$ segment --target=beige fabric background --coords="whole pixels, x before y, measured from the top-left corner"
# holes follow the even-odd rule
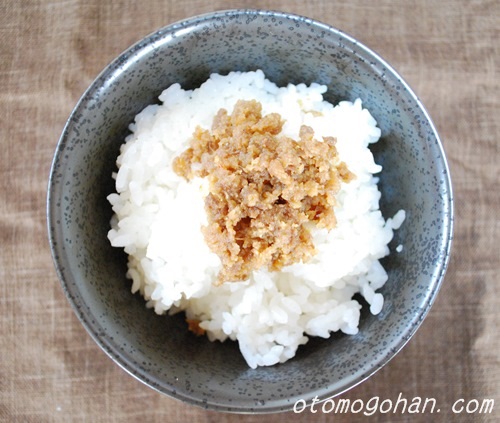
[[[284,10],[315,18],[342,29],[378,52],[398,70],[423,100],[441,135],[453,177],[456,206],[455,240],[450,266],[438,299],[418,333],[395,359],[369,380],[345,394],[344,398],[368,400],[375,395],[395,401],[400,391],[406,398],[435,397],[442,412],[432,415],[374,414],[370,420],[400,422],[500,421],[500,397],[499,338],[500,317],[499,190],[500,85],[499,76],[500,46],[500,3],[496,0],[456,1],[452,0],[394,1],[352,0],[348,2],[320,0],[299,1],[147,0],[1,0],[0,5],[0,352],[0,421],[5,422],[207,422],[364,421],[361,415],[285,414],[270,416],[237,416],[205,411],[157,394],[119,369],[92,341],[74,315],[60,287],[52,263],[46,235],[45,206],[47,180],[53,152],[68,115],[81,94],[103,67],[132,43],[160,27],[192,15],[219,9],[250,7]],[[496,401],[492,415],[453,415],[450,407],[460,397],[466,400],[490,398]]]

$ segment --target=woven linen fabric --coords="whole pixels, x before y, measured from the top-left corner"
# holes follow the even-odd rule
[[[366,421],[382,422],[475,421],[500,421],[500,317],[499,190],[500,88],[499,71],[500,49],[500,2],[487,0],[355,1],[346,2],[322,0],[295,1],[149,0],[138,1],[94,0],[3,0],[0,6],[0,422],[230,422]],[[454,243],[449,268],[438,298],[419,331],[399,354],[374,376],[340,397],[367,402],[375,396],[396,402],[398,398],[436,398],[438,413],[376,412],[371,415],[303,411],[264,416],[220,414],[188,405],[155,392],[125,373],[100,350],[78,321],[64,295],[53,266],[47,236],[45,209],[47,183],[53,152],[66,120],[83,91],[107,64],[130,45],[162,26],[194,15],[217,10],[246,7],[279,10],[308,16],[343,30],[379,53],[403,76],[424,103],[442,138],[453,180],[456,217]],[[495,400],[492,412],[468,414],[464,404],[480,404],[483,399]]]

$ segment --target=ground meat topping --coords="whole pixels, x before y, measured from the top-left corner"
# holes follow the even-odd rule
[[[207,332],[202,328],[200,326],[200,321],[196,319],[188,319],[187,317],[186,321],[188,325],[188,330],[198,336],[202,336]]]
[[[354,176],[339,159],[333,137],[326,137],[321,141],[314,139],[313,129],[307,126],[301,126],[298,142],[280,134],[284,122],[278,112],[262,116],[262,105],[256,101],[239,100],[230,116],[225,109],[220,109],[213,121],[211,130],[196,128],[190,147],[173,161],[173,169],[179,175],[189,180],[195,176],[208,177],[210,192],[205,199],[205,207],[209,224],[202,229],[209,248],[220,257],[222,264],[217,283],[246,280],[252,271],[264,267],[272,271],[280,270],[284,266],[307,260],[316,253],[308,226],[312,223],[319,227],[331,229],[336,225],[334,210],[335,195],[340,188],[340,183],[350,181]]]

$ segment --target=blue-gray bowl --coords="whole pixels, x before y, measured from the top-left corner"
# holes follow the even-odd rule
[[[443,149],[436,131],[421,102],[393,68],[376,54],[349,36],[331,27],[306,18],[278,12],[247,10],[234,10],[203,15],[168,26],[143,39],[123,53],[100,74],[78,102],[65,127],[56,150],[49,181],[47,214],[50,243],[56,268],[66,295],[80,321],[99,346],[122,368],[152,388],[189,403],[215,410],[246,413],[290,410],[298,400],[300,405],[340,394],[366,379],[389,361],[413,335],[430,309],[445,274],[452,237],[453,204],[450,177]],[[299,350],[295,358],[283,364],[253,370],[247,367],[234,342],[216,343],[189,334],[181,317],[161,317],[146,308],[143,299],[130,293],[130,282],[125,278],[126,258],[123,252],[110,246],[107,236],[112,211],[105,197],[114,189],[112,175],[121,144],[135,115],[147,105],[155,102],[163,89],[178,81],[186,90],[198,86],[213,72],[244,71],[262,69],[268,78],[279,85],[317,82],[328,86],[327,100],[333,103],[361,98],[382,129],[382,139],[373,149],[376,161],[384,167],[379,183],[382,213],[387,217],[404,208],[408,217],[390,245],[404,244],[404,250],[383,260],[390,278],[381,291],[385,298],[385,307],[379,316],[362,313],[359,335],[334,335],[329,339],[313,339]]]

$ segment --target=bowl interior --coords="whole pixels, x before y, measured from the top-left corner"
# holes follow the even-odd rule
[[[49,186],[48,208],[49,234],[55,263],[65,291],[78,316],[96,342],[124,369],[155,389],[191,403],[222,411],[265,412],[290,409],[298,399],[324,398],[343,392],[366,378],[387,362],[415,332],[432,303],[446,268],[451,234],[452,199],[448,170],[438,137],[419,101],[395,72],[376,55],[343,33],[308,19],[275,12],[231,11],[202,16],[162,29],[129,49],[105,69],[83,96],[66,125],[55,155]],[[233,70],[249,71],[262,68],[268,78],[280,85],[317,82],[328,86],[327,100],[333,103],[361,98],[382,129],[382,139],[373,149],[377,162],[384,166],[379,185],[382,192],[381,208],[386,219],[402,208],[406,210],[407,219],[390,244],[392,250],[401,243],[404,250],[383,260],[390,278],[381,291],[385,298],[384,310],[377,316],[370,315],[364,307],[358,336],[333,335],[329,340],[311,339],[290,362],[272,367],[248,369],[234,342],[213,343],[189,333],[181,316],[165,317],[145,308],[143,299],[130,293],[131,282],[125,278],[126,258],[123,252],[110,246],[107,237],[112,212],[105,197],[113,191],[112,172],[129,124],[146,105],[158,102],[157,97],[170,84],[177,82],[185,88],[195,88],[214,72],[225,74]]]

